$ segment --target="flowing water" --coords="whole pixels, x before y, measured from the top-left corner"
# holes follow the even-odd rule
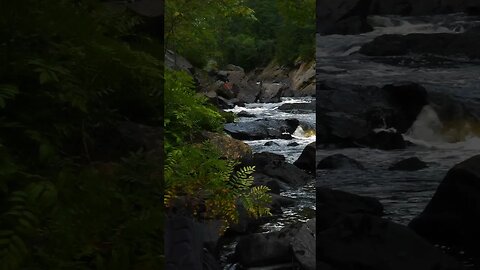
[[[474,128],[466,126],[461,137],[456,139],[442,131],[443,124],[431,106],[426,105],[409,131],[403,137],[414,144],[405,150],[387,151],[372,149],[358,149],[317,150],[317,160],[339,152],[359,161],[365,166],[366,170],[317,171],[317,185],[324,186],[379,198],[384,205],[388,218],[406,225],[423,210],[448,170],[458,163],[472,156],[480,153],[480,139],[470,131]],[[480,63],[459,58],[444,58],[439,61],[431,62],[423,56],[413,55],[398,57],[369,57],[356,53],[362,45],[383,34],[438,33],[461,33],[480,24],[480,18],[461,14],[419,17],[377,16],[369,18],[374,27],[374,31],[359,35],[345,35],[317,36],[317,81],[330,80],[355,84],[383,86],[390,83],[407,81],[419,83],[431,93],[437,92],[446,93],[467,108],[477,112],[480,107]],[[414,156],[418,157],[429,164],[428,168],[413,172],[388,171],[388,167],[393,163]]]
[[[274,139],[262,140],[244,141],[252,147],[253,152],[269,152],[279,154],[285,156],[287,162],[292,163],[299,157],[306,145],[315,141],[315,132],[309,129],[315,129],[315,112],[294,113],[277,110],[280,106],[286,103],[309,103],[313,101],[314,97],[303,97],[301,98],[282,98],[282,101],[278,103],[256,103],[246,104],[245,107],[236,107],[230,110],[236,113],[245,111],[256,116],[254,117],[240,117],[237,122],[251,122],[260,119],[289,119],[294,118],[299,120],[301,124],[292,136],[293,140]],[[314,181],[302,187],[285,191],[280,194],[280,195],[295,199],[296,203],[295,206],[283,209],[283,214],[272,221],[262,226],[262,231],[275,231],[280,229],[289,224],[300,221],[305,221],[312,216],[313,211],[315,208],[315,202]],[[264,145],[269,142],[269,146]]]
[[[299,98],[282,98],[281,102],[277,103],[254,103],[246,104],[245,107],[236,107],[226,111],[231,111],[237,113],[244,111],[256,117],[240,117],[235,121],[240,122],[251,122],[260,119],[290,119],[294,118],[300,120],[300,125],[294,133],[291,140],[276,139],[244,141],[251,146],[254,153],[269,152],[285,156],[287,162],[292,163],[299,157],[306,145],[315,141],[315,122],[316,116],[314,111],[299,113],[286,112],[277,109],[282,105],[286,103],[311,103],[315,99],[312,97],[303,97]],[[313,181],[300,188],[294,188],[281,192],[280,195],[295,199],[295,205],[291,207],[282,208],[283,214],[276,216],[267,223],[261,226],[259,232],[268,232],[277,231],[290,224],[306,221],[315,216],[315,182]],[[227,259],[234,251],[236,244],[235,238],[225,244],[223,248],[221,261],[224,269],[238,269],[238,264],[234,264],[226,263]],[[267,147],[266,143],[269,143]]]

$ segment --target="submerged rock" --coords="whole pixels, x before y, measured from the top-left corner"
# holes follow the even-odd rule
[[[414,171],[423,169],[428,167],[427,163],[423,162],[419,158],[415,157],[410,157],[412,158],[405,159],[394,164],[390,167],[389,166],[389,170],[408,171]]]
[[[468,255],[476,258],[477,263],[480,263],[480,249],[478,243],[480,235],[480,154],[469,159],[454,166],[447,174],[439,186],[433,197],[421,214],[413,220],[409,225],[414,231],[432,243],[455,247],[460,250],[466,251]]]
[[[327,157],[323,159],[318,163],[317,168],[318,169],[326,169],[330,170],[343,169],[355,169],[362,170],[364,169],[363,165],[359,162],[346,156],[342,154],[336,154]]]
[[[239,117],[252,118],[257,117],[255,115],[246,111],[239,111],[241,112],[237,113],[238,118]]]

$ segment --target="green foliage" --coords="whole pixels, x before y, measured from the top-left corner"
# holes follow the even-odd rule
[[[279,12],[282,18],[282,23],[277,30],[277,42],[276,59],[281,64],[291,64],[298,58],[307,61],[313,59],[315,54],[315,26],[316,28],[315,19],[316,17],[315,0],[301,0],[297,1],[283,0],[279,0],[277,4]]]
[[[208,104],[206,97],[196,94],[194,90],[194,85],[193,78],[185,72],[165,69],[165,100],[169,100],[165,104],[164,111],[165,145],[167,149],[173,145],[178,145],[190,141],[203,130],[214,131],[221,131],[223,128],[224,119],[220,113],[212,105]]]
[[[244,4],[244,0],[226,0],[220,1],[212,0],[200,1],[177,0],[173,1],[165,1],[165,44],[167,48],[174,48],[176,52],[190,60],[195,65],[201,67],[205,66],[209,59],[222,59],[222,40],[225,36],[225,27],[232,17],[238,15],[253,18],[253,11]]]
[[[233,114],[219,113],[217,109],[208,104],[205,98],[196,94],[192,77],[184,72],[165,69],[165,99],[169,101],[165,106],[165,150],[167,159],[165,165],[165,195],[164,200],[165,206],[169,209],[179,208],[186,209],[198,220],[215,219],[223,221],[225,228],[238,221],[238,203],[243,203],[246,207],[248,213],[255,217],[270,215],[269,208],[271,197],[267,194],[268,189],[264,187],[260,188],[252,187],[253,181],[252,174],[255,168],[249,167],[235,171],[237,162],[223,159],[218,149],[207,142],[198,144],[200,132],[206,130],[216,132],[221,132],[225,121],[224,116],[231,118]]]
[[[163,231],[162,164],[160,158],[146,153],[127,154],[106,160],[95,153],[98,138],[97,131],[109,128],[119,121],[127,120],[161,127],[163,110],[163,70],[161,60],[163,53],[162,44],[151,37],[136,31],[136,27],[143,24],[142,20],[129,12],[111,10],[98,0],[30,0],[2,1],[0,5],[0,242],[0,269],[162,269]]]
[[[229,225],[238,222],[238,214],[237,207],[238,203],[243,203],[248,213],[254,217],[270,215],[269,208],[271,197],[266,193],[270,190],[266,187],[252,187],[254,167],[245,167],[235,172],[236,162],[221,159],[217,150],[208,144],[189,145],[173,150],[167,157],[165,168],[165,182],[166,186],[165,203],[166,207],[171,208],[181,205],[191,211],[194,216],[201,220],[214,219],[223,221],[225,230]]]
[[[291,65],[298,58],[306,61],[313,60],[315,53],[314,41],[315,29],[315,0],[309,0],[294,1],[288,0],[240,0],[196,2],[183,0],[181,1],[166,1],[166,33],[167,47],[176,51],[187,58],[196,66],[203,67],[212,59],[223,65],[230,63],[240,66],[248,70],[258,67],[265,66],[273,60],[277,60],[280,64]]]

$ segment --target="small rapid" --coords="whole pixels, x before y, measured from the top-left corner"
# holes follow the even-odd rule
[[[405,35],[414,33],[433,34],[442,33],[461,34],[480,25],[480,17],[468,16],[464,14],[451,14],[447,15],[410,17],[390,16],[372,16],[368,19],[374,30],[367,33],[356,35],[317,35],[317,82],[332,81],[355,85],[370,85],[380,87],[389,84],[404,82],[415,82],[425,87],[429,95],[439,102],[438,106],[425,105],[410,129],[402,137],[411,144],[404,150],[386,151],[366,148],[322,149],[317,151],[317,160],[339,153],[361,162],[366,170],[317,170],[317,185],[378,198],[384,204],[387,218],[405,225],[422,212],[446,174],[454,165],[479,153],[480,149],[480,129],[475,122],[456,114],[456,122],[449,122],[442,119],[438,110],[447,107],[467,111],[477,119],[480,114],[480,63],[475,60],[419,55],[371,57],[358,53],[359,49],[365,44],[382,35],[389,34]],[[389,171],[389,167],[396,162],[411,157],[417,157],[426,162],[429,167],[418,171],[408,172]],[[444,109],[442,116],[449,115],[449,111]],[[441,103],[448,99],[450,103]]]

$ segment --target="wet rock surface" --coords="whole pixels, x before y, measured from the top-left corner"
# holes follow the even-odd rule
[[[477,241],[480,237],[480,204],[480,156],[478,155],[458,164],[451,169],[440,184],[434,195],[422,213],[411,222],[408,226],[421,236],[433,243],[454,247],[454,249],[466,251],[470,256],[474,257],[477,264],[480,263],[480,249]]]
[[[224,126],[224,130],[228,133],[233,137],[240,140],[249,140],[272,139],[290,139],[292,133],[294,133],[299,124],[299,121],[295,119],[280,120],[272,119],[261,119],[250,122],[246,122],[230,123]]]

